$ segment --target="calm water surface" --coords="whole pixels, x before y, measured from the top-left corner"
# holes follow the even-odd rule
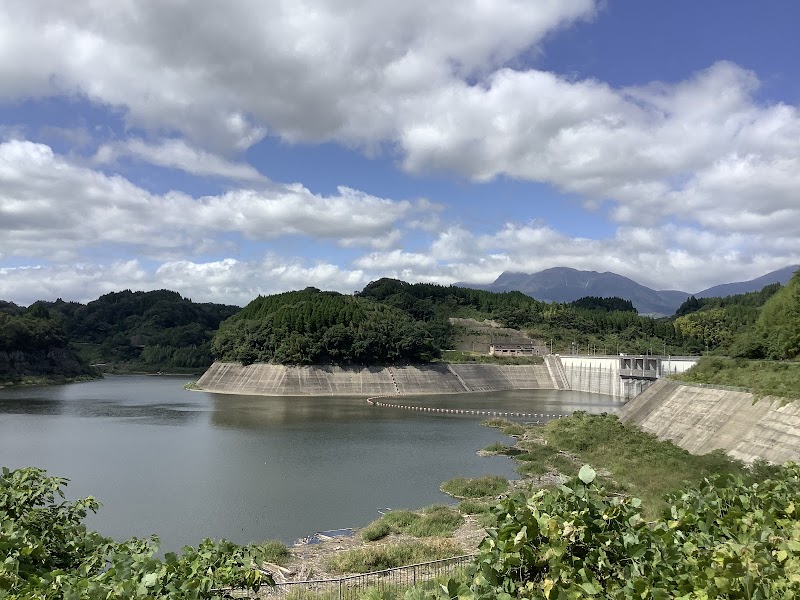
[[[478,457],[476,451],[495,441],[509,441],[495,430],[480,426],[480,417],[439,415],[368,406],[363,398],[323,398],[238,396],[184,391],[184,377],[113,376],[97,381],[59,386],[0,389],[0,467],[38,466],[70,479],[68,497],[93,495],[104,504],[98,515],[89,518],[90,527],[117,539],[158,534],[165,550],[176,550],[185,544],[197,544],[203,537],[226,538],[241,543],[274,538],[289,542],[316,531],[367,524],[384,508],[415,508],[450,500],[437,489],[449,477],[494,474],[514,477],[514,464],[506,457]],[[454,408],[486,408],[510,411],[567,413],[576,410],[603,413],[620,405],[609,397],[586,393],[537,390],[483,394],[405,398],[402,403]]]

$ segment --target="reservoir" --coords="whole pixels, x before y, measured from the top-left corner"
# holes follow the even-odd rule
[[[183,544],[196,545],[203,537],[224,538],[240,543],[276,539],[289,543],[315,531],[364,526],[387,508],[415,508],[452,501],[438,489],[450,477],[495,474],[515,478],[514,463],[504,456],[479,457],[477,451],[494,442],[512,440],[479,423],[486,417],[437,413],[372,406],[362,397],[259,397],[184,391],[185,377],[155,376],[110,376],[102,380],[67,385],[0,389],[0,467],[44,467],[50,474],[69,478],[68,499],[93,494],[104,506],[87,520],[90,527],[115,539],[158,534],[163,550],[179,550]],[[480,394],[386,398],[388,402],[436,407],[560,414],[581,410],[594,413],[610,412],[620,407],[620,401],[608,396],[568,391],[534,390]]]

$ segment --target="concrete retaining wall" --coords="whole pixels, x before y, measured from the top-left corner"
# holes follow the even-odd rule
[[[429,365],[380,367],[288,366],[265,364],[241,365],[237,363],[215,362],[197,382],[197,386],[205,391],[237,394],[298,396],[331,395],[367,396],[413,394],[439,394],[527,389],[557,389],[556,384],[543,365],[437,364]]]
[[[619,358],[574,357],[559,356],[567,382],[572,390],[603,394],[618,397],[626,397],[619,375]]]
[[[754,402],[754,395],[745,392],[687,385],[667,380],[659,380],[637,397],[626,404],[620,412],[621,421],[636,424],[661,439],[667,439],[693,453],[702,454],[721,448],[735,458],[748,462],[761,458],[774,463],[782,463],[789,460],[800,461],[800,401],[782,405],[783,400],[767,397]]]

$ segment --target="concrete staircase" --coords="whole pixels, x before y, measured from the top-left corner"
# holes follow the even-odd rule
[[[567,390],[571,389],[570,385],[568,381],[562,364],[558,357],[554,355],[547,355],[545,358],[545,365],[555,388],[559,390]]]

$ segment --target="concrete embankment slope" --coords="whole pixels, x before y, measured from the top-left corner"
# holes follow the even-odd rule
[[[300,396],[327,395],[364,395],[439,394],[496,391],[519,389],[556,389],[557,385],[544,365],[435,364],[429,365],[380,367],[296,366],[257,364],[246,366],[235,363],[215,362],[197,382],[197,386],[205,391],[236,394]]]
[[[754,402],[754,396],[749,393],[715,388],[686,385],[667,380],[659,380],[640,395],[626,404],[619,414],[621,421],[636,424],[661,439],[668,439],[694,454],[703,454],[720,448],[735,458],[748,462],[761,458],[774,463],[781,463],[791,460],[800,462],[800,401],[783,404],[784,400],[767,397]]]

